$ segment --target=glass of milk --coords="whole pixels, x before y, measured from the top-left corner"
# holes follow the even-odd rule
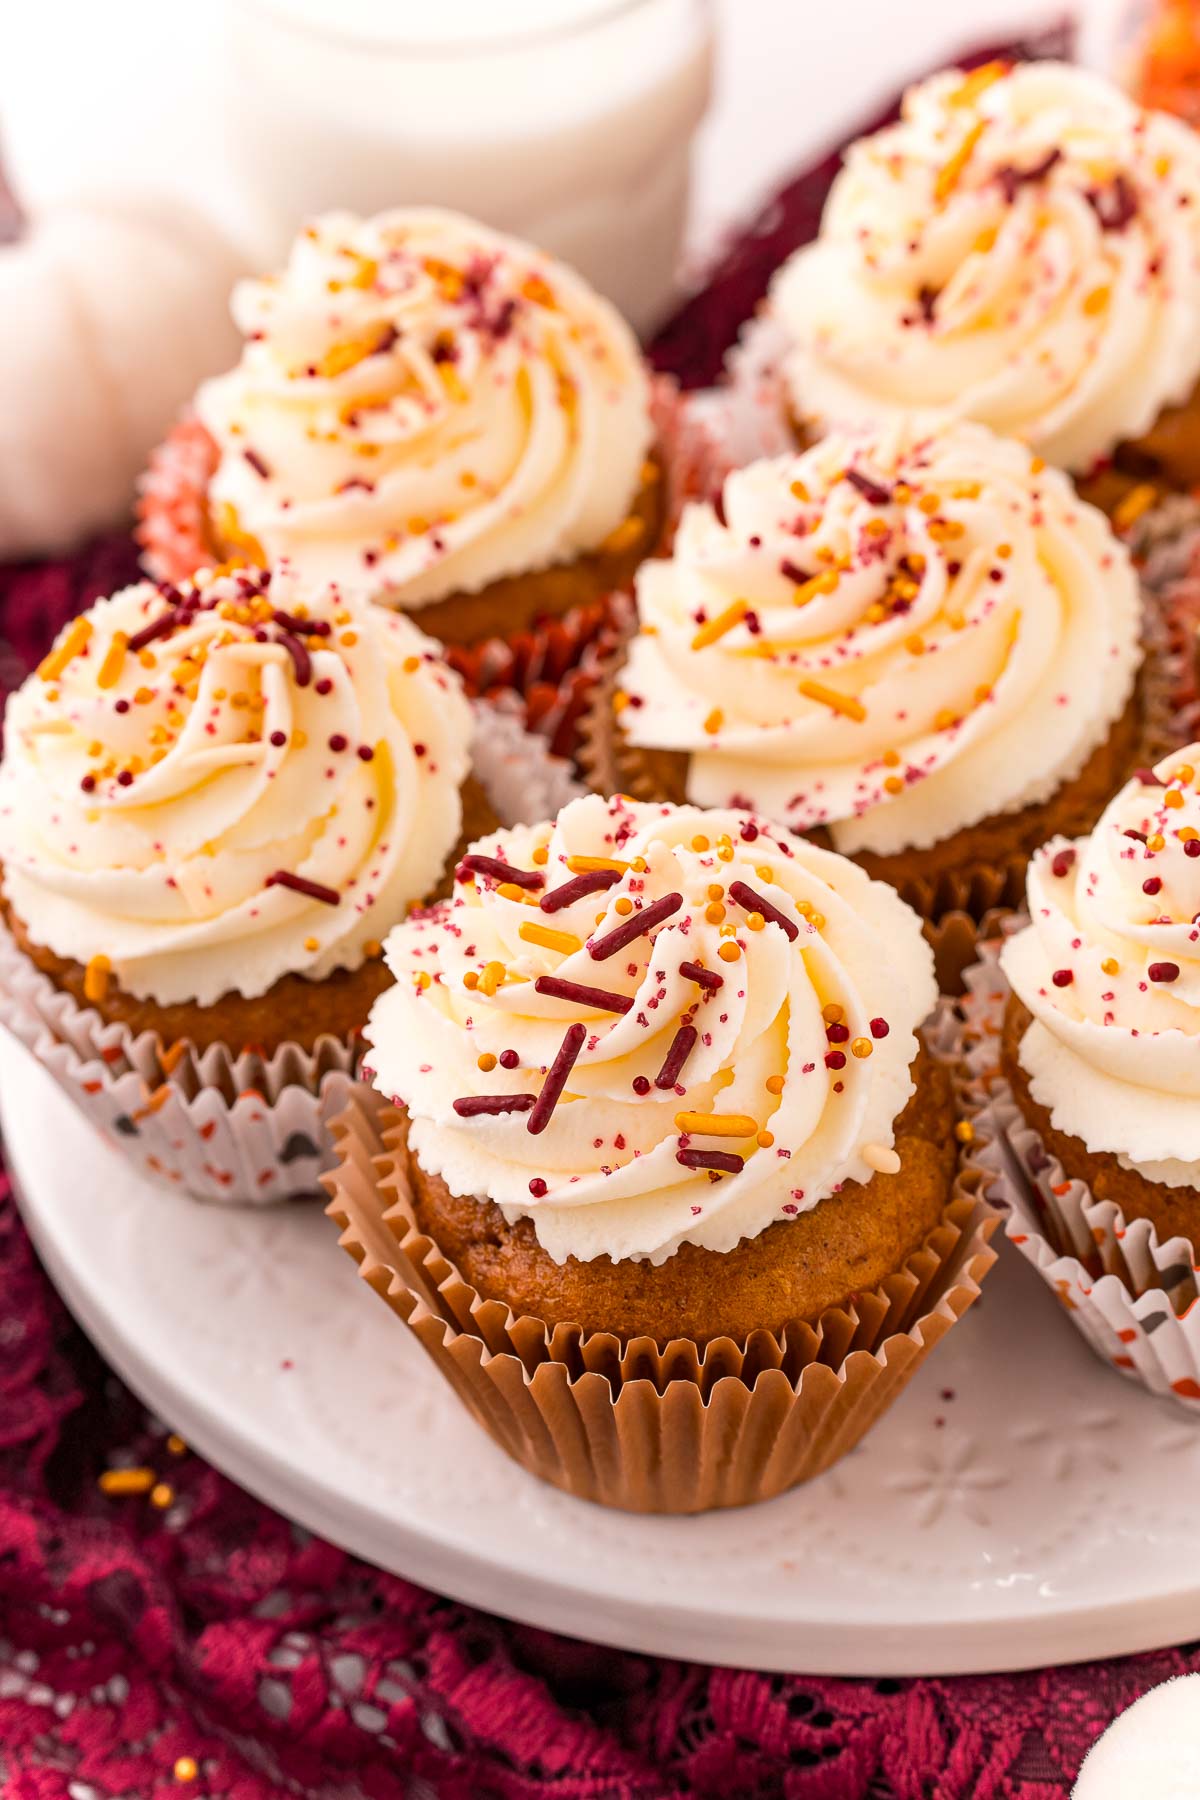
[[[640,332],[662,319],[672,299],[688,208],[692,140],[710,95],[714,36],[710,0],[433,0],[426,6],[389,0],[227,0],[223,91],[228,151],[257,250],[270,263],[281,257],[303,217],[332,207],[367,213],[407,204],[445,204],[535,243],[570,263],[611,298]]]

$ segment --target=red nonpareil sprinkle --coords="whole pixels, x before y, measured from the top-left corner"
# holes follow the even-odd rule
[[[340,896],[337,891],[286,870],[278,870],[267,877],[266,886],[280,886],[322,903],[336,906],[340,904]]]
[[[661,1090],[668,1090],[674,1087],[700,1035],[694,1026],[687,1024],[679,1027],[669,1047],[661,1069],[654,1079],[654,1086]]]
[[[724,985],[724,978],[714,971],[708,970],[693,961],[684,961],[678,966],[682,975],[704,989],[715,992]]]
[[[541,896],[539,906],[543,911],[551,913],[558,911],[593,893],[605,890],[622,880],[621,870],[595,870],[577,875]]]
[[[375,753],[373,747],[367,744],[362,744],[358,746],[356,754],[361,761],[366,762],[373,761]]]
[[[676,1152],[676,1160],[685,1167],[695,1169],[713,1170],[725,1173],[740,1173],[744,1165],[744,1160],[738,1153],[706,1150],[681,1149]]]
[[[179,613],[177,607],[171,607],[168,611],[129,637],[126,650],[135,653],[170,632],[178,621]]]
[[[542,1177],[532,1177],[528,1185],[531,1196],[539,1199],[545,1196],[548,1190],[548,1183]]]
[[[858,490],[871,505],[884,506],[890,504],[892,497],[891,490],[855,468],[849,468],[845,474],[845,479]]]
[[[335,733],[330,736],[328,740],[328,746],[331,751],[335,753],[340,753],[346,750],[348,742],[345,736],[340,733]]]
[[[682,896],[675,891],[662,897],[639,912],[635,912],[603,937],[588,941],[587,949],[594,960],[605,960],[656,927],[674,914],[682,905]]]
[[[333,683],[331,679],[327,677],[321,677],[315,684],[315,690],[316,694],[323,697],[331,692],[333,688]]]
[[[1168,961],[1149,964],[1147,971],[1148,979],[1155,983],[1172,983],[1179,977],[1180,971],[1178,964]]]
[[[1056,987],[1064,988],[1072,984],[1074,979],[1073,971],[1066,968],[1056,969],[1052,974],[1052,982]]]
[[[81,779],[80,785],[82,790],[89,793],[95,790],[96,784],[96,778],[90,773],[84,775]]]
[[[832,1044],[846,1043],[851,1035],[849,1029],[843,1022],[832,1022],[826,1026],[827,1040]]]
[[[498,882],[506,882],[525,889],[533,890],[544,886],[544,876],[538,870],[523,870],[497,858],[478,853],[470,853],[462,858],[456,869],[456,876],[460,881],[465,873],[482,875]]]
[[[750,842],[757,840],[759,833],[759,827],[752,821],[744,821],[740,829],[740,835],[743,841]]]
[[[839,1070],[845,1067],[846,1063],[845,1053],[839,1050],[831,1050],[824,1056],[825,1066],[833,1070]]]
[[[277,748],[283,747],[287,742],[287,737],[284,731],[278,729],[273,731],[270,735],[269,741],[271,745]]]
[[[510,1112],[531,1112],[537,1097],[531,1093],[469,1096],[453,1101],[453,1110],[461,1117],[501,1115]]]
[[[1152,875],[1143,882],[1143,892],[1150,896],[1154,896],[1160,892],[1163,884],[1161,878]]]
[[[881,1017],[875,1017],[868,1023],[872,1038],[883,1039],[889,1035],[890,1027],[887,1021]]]
[[[312,679],[312,661],[306,646],[292,633],[281,629],[279,640],[287,650],[293,662],[296,682],[300,688],[308,687]]]
[[[1184,843],[1184,854],[1190,857],[1200,856],[1200,838],[1186,840]]]
[[[639,1075],[633,1078],[632,1085],[634,1092],[643,1097],[651,1091],[651,1082],[645,1075]]]
[[[300,636],[317,636],[326,637],[331,635],[332,627],[328,621],[322,620],[303,619],[278,608],[272,611],[272,621],[285,630]]]
[[[1052,859],[1051,868],[1053,875],[1060,878],[1065,877],[1073,866],[1076,859],[1076,851],[1072,848],[1059,850]]]
[[[506,1048],[499,1055],[498,1061],[501,1067],[511,1070],[519,1066],[520,1059],[518,1054],[514,1049]]]
[[[581,1023],[574,1023],[568,1027],[561,1045],[548,1071],[527,1123],[527,1130],[532,1134],[540,1134],[549,1123],[558,1100],[566,1085],[567,1080],[586,1039],[586,1029]]]
[[[769,901],[743,881],[739,880],[730,884],[728,891],[729,897],[747,911],[760,913],[764,920],[778,925],[790,941],[795,941],[799,935],[799,927]]]
[[[264,480],[269,479],[271,472],[270,467],[262,456],[253,447],[248,447],[243,450],[244,459],[253,470]]]
[[[629,1012],[635,1003],[633,997],[553,976],[541,976],[534,981],[534,988],[537,993],[591,1007],[599,1011],[622,1014]]]

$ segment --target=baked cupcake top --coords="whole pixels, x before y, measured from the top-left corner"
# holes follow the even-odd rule
[[[828,437],[803,454],[759,462],[728,476],[720,505],[693,504],[684,513],[671,559],[646,563],[637,575],[641,631],[632,644],[617,697],[620,727],[632,744],[690,752],[687,795],[699,804],[750,806],[799,830],[828,824],[838,850],[889,853],[927,846],[985,817],[1039,801],[1078,772],[1130,699],[1139,657],[1140,592],[1128,555],[1098,511],[1078,500],[1068,480],[1022,446],[971,423],[911,415],[871,431]]]
[[[1134,777],[1116,796],[1088,839],[1051,841],[1032,861],[1028,875],[1029,926],[1007,942],[1000,961],[1011,986],[1034,1016],[1019,1049],[1035,1100],[1050,1110],[1055,1128],[1081,1138],[1089,1150],[1111,1152],[1148,1179],[1174,1186],[1200,1184],[1200,748],[1197,743]]]
[[[846,861],[740,812],[707,812],[590,796],[567,805],[556,822],[502,832],[479,843],[460,865],[454,897],[395,929],[384,948],[397,984],[376,1002],[366,1031],[375,1086],[408,1107],[414,1154],[456,1194],[493,1199],[511,1220],[528,1215],[551,1257],[665,1259],[685,1241],[725,1252],[777,1219],[810,1209],[845,1182],[897,1167],[893,1125],[911,1094],[917,1027],[937,999],[931,957],[916,917],[894,892]]]
[[[216,530],[226,541],[251,543],[272,564],[285,558],[309,579],[362,586],[409,609],[592,550],[628,516],[651,440],[648,378],[633,335],[615,310],[572,271],[535,249],[452,213],[416,208],[363,220],[348,214],[326,214],[300,232],[281,275],[238,284],[232,311],[247,340],[239,366],[200,388],[196,410],[221,452],[209,494]]]
[[[831,191],[818,240],[789,260],[773,285],[773,309],[793,344],[785,366],[793,412],[805,424],[858,423],[904,406],[938,406],[1023,438],[1059,467],[1086,472],[1124,440],[1146,432],[1166,405],[1186,400],[1200,374],[1200,139],[1182,122],[1138,108],[1104,80],[1076,66],[1038,62],[942,72],[908,91],[899,123],[855,144]]]
[[[472,720],[456,676],[438,660],[436,647],[401,616],[275,575],[256,573],[197,580],[181,589],[142,583],[96,603],[63,631],[39,669],[7,703],[5,756],[0,769],[0,844],[5,896],[33,939],[59,956],[110,972],[128,993],[158,1003],[212,1003],[229,990],[253,999],[290,972],[318,980],[338,968],[357,968],[408,905],[433,891],[461,828],[460,787],[469,767]]]

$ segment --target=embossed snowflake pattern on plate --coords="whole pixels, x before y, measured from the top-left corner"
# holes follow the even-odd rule
[[[541,1626],[645,1651],[804,1672],[886,1675],[997,1669],[1131,1651],[1182,1640],[1200,1630],[1200,1430],[1095,1360],[1020,1259],[1006,1252],[977,1305],[862,1446],[821,1480],[759,1508],[686,1520],[633,1517],[577,1503],[525,1475],[479,1432],[409,1338],[358,1280],[317,1204],[254,1211],[205,1207],[140,1179],[73,1109],[23,1049],[0,1039],[0,1112],[24,1212],[47,1267],[82,1323],[136,1392],[227,1473],[295,1519],[381,1565],[441,1591]]]

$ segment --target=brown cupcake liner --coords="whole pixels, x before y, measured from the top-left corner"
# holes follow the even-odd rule
[[[613,593],[538,622],[529,629],[446,647],[446,658],[462,677],[470,695],[492,697],[511,690],[527,701],[526,721],[560,754],[571,753],[574,727],[599,654],[606,646],[612,621],[628,603],[627,597]],[[147,571],[158,580],[181,581],[201,567],[214,567],[220,557],[209,530],[205,495],[219,459],[215,443],[198,419],[185,413],[153,456],[140,484],[137,533]],[[666,508],[664,530],[655,554],[668,553],[684,504],[714,491],[728,466],[717,431],[704,414],[668,377],[654,376],[651,391],[651,414],[665,488]],[[409,615],[420,627],[421,609]]]
[[[965,1117],[975,1129],[971,1155],[987,1172],[986,1196],[1001,1209],[1007,1239],[1036,1271],[1095,1353],[1118,1372],[1196,1413],[1200,1405],[1200,1273],[1193,1245],[1181,1235],[1162,1242],[1149,1219],[1127,1220],[1115,1202],[1097,1199],[1086,1182],[1069,1176],[1022,1113],[1000,1068],[999,1049],[1009,988],[999,964],[1001,938],[981,942],[979,959],[967,972],[960,1041],[959,1099]],[[1024,921],[1014,916],[1007,928],[1014,929]]]
[[[0,926],[0,1022],[28,1047],[77,1106],[145,1172],[162,1183],[204,1200],[259,1205],[312,1194],[335,1159],[331,1123],[355,1095],[360,1043],[322,1035],[311,1050],[290,1042],[270,1056],[216,1044],[203,1051],[184,1039],[167,1047],[157,1032],[134,1033],[122,1023],[106,1023],[94,1009],[80,1005],[26,958],[8,931]],[[543,742],[524,731],[515,702],[508,708],[478,701],[473,771],[497,816],[509,823],[552,816],[579,791],[566,766],[549,757]],[[357,1089],[359,1103],[372,1106],[367,1089]]]
[[[1184,597],[1169,574],[1182,551],[1160,547],[1143,585],[1146,597],[1145,660],[1139,680],[1143,733],[1134,766],[1155,762],[1200,729],[1197,709],[1188,703],[1188,682],[1195,682],[1196,631],[1200,624],[1200,573],[1189,583]],[[940,991],[952,995],[961,994],[964,970],[977,959],[979,942],[996,930],[1002,920],[1023,904],[1028,856],[1017,850],[1008,856],[926,876],[908,873],[896,890],[923,920],[926,939],[933,949]],[[625,791],[642,800],[661,799],[651,770],[638,771],[639,750],[630,746],[624,759],[619,755],[612,703],[628,646],[637,629],[636,615],[631,607],[614,620],[611,642],[602,658],[578,726],[577,764],[586,783],[603,794]],[[1196,563],[1200,568],[1200,507],[1196,507]]]
[[[824,1313],[816,1323],[753,1333],[745,1342],[629,1339],[563,1322],[553,1326],[482,1297],[416,1223],[407,1173],[406,1122],[395,1108],[367,1103],[360,1089],[334,1124],[339,1166],[324,1182],[332,1196],[327,1210],[364,1279],[414,1335],[475,1419],[509,1455],[536,1476],[580,1498],[632,1511],[684,1514],[766,1500],[822,1472],[848,1452],[895,1399],[942,1337],[972,1304],[995,1257],[988,1243],[997,1218],[982,1196],[983,1170],[963,1162],[942,1220],[902,1267],[875,1289]],[[948,1015],[938,1014],[928,1030],[934,1046],[948,1045],[956,1030]]]

